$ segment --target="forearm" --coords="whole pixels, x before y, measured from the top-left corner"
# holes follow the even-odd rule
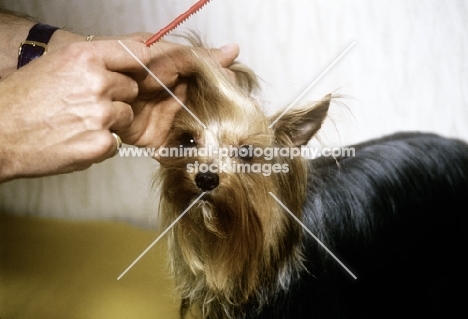
[[[26,39],[30,28],[35,24],[35,22],[27,18],[14,15],[2,10],[0,13],[0,80],[16,69],[16,65],[17,61],[19,44]]]
[[[18,52],[21,42],[25,41],[32,26],[37,23],[33,19],[8,12],[0,9],[0,80],[2,79],[16,70],[18,58]],[[54,51],[63,46],[71,43],[85,40],[84,36],[61,30],[57,30],[53,35],[48,45],[49,52]]]

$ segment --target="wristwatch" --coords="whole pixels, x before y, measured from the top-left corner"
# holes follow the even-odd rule
[[[52,26],[44,24],[38,23],[31,28],[29,32],[28,36],[26,40],[20,44],[18,56],[18,62],[17,67],[18,69],[23,66],[27,64],[31,61],[47,53],[48,43],[54,32],[59,28]]]

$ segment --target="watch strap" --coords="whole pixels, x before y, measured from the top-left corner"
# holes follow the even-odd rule
[[[51,37],[55,31],[60,28],[44,24],[38,23],[31,28],[29,32],[28,36],[26,40],[20,44],[17,67],[18,69],[23,66],[27,64],[31,61],[41,56],[47,52],[47,46]]]

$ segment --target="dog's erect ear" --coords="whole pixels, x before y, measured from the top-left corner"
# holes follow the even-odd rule
[[[321,127],[323,122],[326,117],[332,96],[329,94],[318,103],[303,105],[302,107],[289,110],[283,115],[281,117],[282,111],[270,117],[272,122],[277,120],[273,127],[278,141],[283,142],[286,135],[294,145],[298,147],[302,145],[306,145],[309,141],[317,132]]]

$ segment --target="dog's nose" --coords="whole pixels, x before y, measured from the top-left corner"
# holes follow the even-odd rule
[[[199,172],[195,177],[195,181],[197,186],[204,191],[208,191],[213,189],[217,187],[219,184],[219,178],[217,174],[210,172],[203,173]]]

